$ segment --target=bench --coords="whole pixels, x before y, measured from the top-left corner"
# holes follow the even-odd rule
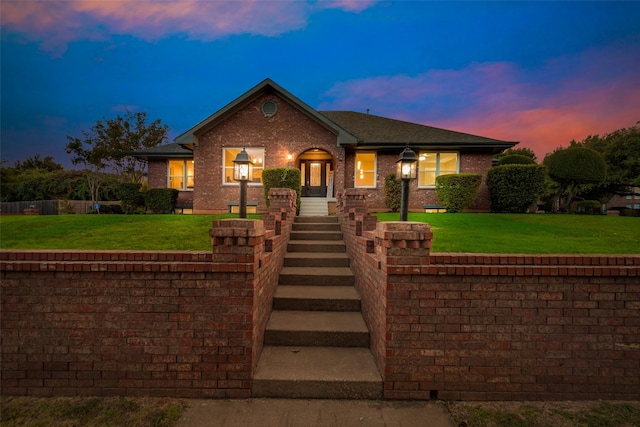
[[[446,211],[446,208],[442,206],[435,204],[425,204],[423,207],[426,213],[431,213],[435,210],[438,214],[442,209],[442,211]]]
[[[256,201],[248,201],[247,204],[246,213],[250,214],[254,214],[257,213],[257,208],[258,202]],[[228,205],[229,213],[239,213],[239,201],[230,201],[226,204]]]
[[[180,211],[179,213],[184,214],[185,212],[183,211],[188,210],[191,211],[188,213],[193,213],[193,206],[191,205],[176,205],[174,212],[177,213]]]

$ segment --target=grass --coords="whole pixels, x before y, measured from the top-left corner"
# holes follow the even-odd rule
[[[640,402],[566,402],[482,402],[449,402],[445,403],[456,425],[468,427],[487,427],[491,426],[508,427],[640,427]]]
[[[438,214],[410,213],[407,220],[429,223],[434,234],[432,251],[437,252],[507,253],[546,254],[631,254],[640,253],[640,219],[631,217],[537,214]],[[396,221],[400,218],[398,213],[375,214],[380,221]]]
[[[107,398],[91,397],[66,397],[46,398],[24,397],[3,397],[1,401],[0,423],[3,427],[20,426],[48,427],[55,426],[118,427],[122,426],[133,427],[170,427],[174,426],[187,408],[186,402],[177,399],[163,398],[136,398],[114,397]]]
[[[409,221],[429,222],[434,233],[433,252],[444,252],[557,254],[627,254],[640,253],[640,219],[628,217],[564,215],[488,214],[431,214],[409,213]],[[209,232],[213,219],[233,217],[238,215],[61,215],[57,216],[0,216],[0,248],[5,249],[143,250],[169,250],[206,251],[211,250]],[[376,213],[380,221],[398,221],[399,213]],[[259,218],[255,214],[249,218]]]

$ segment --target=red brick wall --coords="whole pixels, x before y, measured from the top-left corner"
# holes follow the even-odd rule
[[[283,203],[274,202],[268,218],[274,225],[278,221],[280,234],[264,228],[263,221],[247,220],[214,221],[212,231],[213,253],[200,252],[174,253],[163,252],[79,251],[1,251],[0,256],[2,360],[2,393],[6,395],[129,395],[172,396],[189,398],[250,398],[251,378],[262,348],[262,339],[284,255],[295,210],[295,197],[290,190],[275,189],[287,193]]]
[[[364,201],[354,190],[345,195],[338,207],[343,231],[352,241],[347,247],[356,273],[356,285],[363,298],[363,313],[371,332],[372,350],[383,375],[385,397],[392,399],[428,399],[436,395],[441,399],[466,400],[529,400],[640,399],[640,255],[619,256],[440,254],[424,255],[431,235],[426,223],[373,223],[362,214]]]
[[[164,159],[160,160],[153,159],[148,161],[148,188],[167,188],[168,178],[168,160]],[[193,206],[193,191],[180,191],[178,195],[177,206]]]

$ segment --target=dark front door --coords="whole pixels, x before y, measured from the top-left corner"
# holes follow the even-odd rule
[[[308,160],[301,163],[301,170],[303,177],[302,197],[326,197],[327,192],[326,179],[327,166],[325,161],[312,161]]]

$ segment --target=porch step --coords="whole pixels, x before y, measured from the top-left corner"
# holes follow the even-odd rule
[[[355,277],[349,267],[283,267],[280,274],[279,285],[302,285],[325,286],[355,286]]]
[[[306,252],[301,252],[297,253],[288,253],[284,259],[284,267],[349,267],[350,263],[350,260],[347,254],[343,252],[328,253]]]
[[[302,197],[300,207],[300,216],[328,216],[328,201],[326,198],[318,197]]]
[[[371,354],[367,348],[329,347],[268,346],[264,348],[253,379],[252,396],[264,398],[351,399],[382,399],[382,380]]]
[[[274,310],[267,325],[264,340],[264,345],[284,346],[288,345],[311,346],[358,347],[369,347],[369,332],[360,312],[341,312],[307,311]]]
[[[310,240],[300,240],[290,241],[287,247],[288,253],[299,253],[303,252],[322,253],[346,253],[346,246],[343,240],[324,241]]]
[[[302,240],[325,241],[343,241],[343,234],[339,231],[300,231],[292,230],[290,238],[292,240]]]
[[[273,305],[274,310],[337,311],[344,311],[359,312],[361,309],[361,300],[355,288],[350,286],[278,286],[274,296]]]
[[[328,231],[333,232],[340,233],[340,225],[335,222],[295,222],[292,225],[292,231]]]

